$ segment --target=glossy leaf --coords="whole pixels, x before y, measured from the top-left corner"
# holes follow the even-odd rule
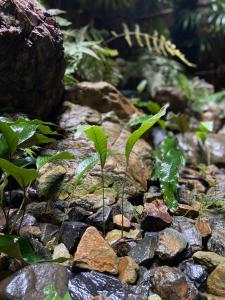
[[[85,159],[77,166],[76,170],[76,174],[74,178],[76,182],[76,184],[80,184],[81,181],[85,176],[95,165],[99,160],[99,155],[97,154],[94,155]]]
[[[12,129],[16,132],[18,139],[18,143],[19,145],[30,139],[35,134],[37,129],[37,125],[33,124],[30,124],[26,122],[22,122],[11,126]]]
[[[0,159],[0,167],[7,175],[11,175],[15,179],[22,189],[23,189],[26,187],[34,180],[38,177],[38,174],[36,170],[34,169],[27,169],[20,167],[19,167],[8,161],[4,159]]]
[[[3,135],[6,142],[7,143],[10,154],[14,154],[17,148],[18,144],[18,139],[17,134],[13,131],[9,125],[2,121],[0,121],[0,133],[1,131]]]
[[[50,138],[42,134],[36,134],[32,137],[31,142],[31,144],[34,145],[38,145],[52,143],[56,141],[56,139],[52,138]]]
[[[70,160],[75,159],[75,156],[72,154],[68,152],[58,152],[56,153],[51,155],[39,156],[37,157],[36,164],[37,168],[39,169],[45,165],[47,163],[52,162],[56,162],[60,160]]]
[[[168,105],[163,106],[161,109],[156,115],[149,117],[149,119],[144,122],[140,127],[131,134],[127,141],[125,148],[125,155],[127,163],[128,163],[131,152],[133,148],[136,143],[141,137],[144,133],[148,131],[154,124],[160,120],[160,118],[166,114],[166,112]]]

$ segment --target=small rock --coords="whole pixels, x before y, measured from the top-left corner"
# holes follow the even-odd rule
[[[70,254],[67,248],[66,247],[63,243],[61,243],[57,245],[54,249],[52,257],[53,260],[60,258],[64,258],[69,260],[70,258]],[[66,263],[67,265],[67,262]]]
[[[225,230],[219,229],[217,230],[213,230],[212,235],[209,240],[207,244],[207,248],[208,250],[216,253],[220,255],[225,256]]]
[[[57,239],[59,232],[59,226],[51,224],[46,223],[42,223],[40,224],[41,234],[41,243],[42,241],[45,245],[46,244],[54,238],[56,237]]]
[[[68,222],[64,222],[61,229],[61,233],[60,242],[64,244],[71,254],[73,254],[78,245],[79,242],[83,234],[87,228],[88,226],[87,224],[80,222],[66,221]]]
[[[68,218],[67,214],[66,214],[59,209],[55,208],[42,213],[39,219],[41,220],[39,221],[45,223],[47,222],[55,225],[59,225],[68,219]]]
[[[138,264],[143,265],[149,264],[152,259],[153,259],[155,255],[155,251],[157,247],[157,235],[150,237],[145,237],[134,246],[129,253],[129,257],[130,255]]]
[[[194,219],[194,218],[198,217],[199,213],[199,210],[192,207],[192,206],[185,204],[178,204],[178,206],[175,212],[173,213],[180,216],[184,216],[189,217]]]
[[[154,294],[150,296],[149,295],[148,300],[162,300],[162,298],[156,294]]]
[[[74,256],[74,266],[86,269],[99,271],[102,272],[106,272],[114,274],[118,274],[118,269],[117,256],[113,250],[94,227],[89,227],[85,232],[82,237],[80,242],[78,245],[76,252]]]
[[[207,236],[211,235],[212,230],[211,229],[210,225],[206,220],[202,219],[201,220],[200,218],[196,220],[195,226],[198,231],[202,237],[209,237]]]
[[[103,227],[103,208],[99,208],[97,212],[88,217],[88,223],[100,229],[104,228]],[[112,218],[111,217],[112,208],[110,207],[105,207],[104,212],[104,222],[106,227],[107,227]]]
[[[47,204],[47,202],[32,202],[28,204],[27,203],[26,210],[26,211],[33,215],[35,218],[39,219],[40,216],[45,212]]]
[[[122,235],[122,231],[117,229],[115,229],[107,233],[105,240],[111,245],[115,243],[120,239],[121,239]],[[123,237],[130,239],[136,240],[140,240],[142,237],[141,231],[137,229],[130,229],[129,232],[124,231],[123,233]]]
[[[153,274],[151,277],[151,281],[153,288],[153,289],[162,299],[173,300],[190,300],[197,299],[198,292],[197,290],[192,283],[188,282],[184,274],[177,268],[173,268],[166,266],[162,266],[164,267],[160,267],[153,269]]]
[[[209,276],[207,282],[207,291],[211,294],[218,296],[221,296],[225,297],[225,264],[219,264],[215,269]]]
[[[130,284],[134,284],[136,281],[138,277],[139,267],[137,263],[130,257],[128,256],[124,256],[126,257],[121,258],[119,262],[118,269],[120,282],[121,281],[124,285],[125,283]]]
[[[166,260],[167,259],[173,259],[179,255],[187,246],[187,241],[184,239],[182,234],[175,230],[171,228],[167,228],[160,232],[158,238],[158,244],[156,249],[156,253],[160,259]]]
[[[163,229],[167,227],[171,224],[172,220],[172,218],[168,212],[168,208],[167,207],[162,200],[155,200],[150,203],[145,203],[144,206],[144,211],[141,216],[141,225],[144,230],[151,231],[158,231]]]
[[[35,238],[41,238],[41,231],[39,226],[25,226],[20,229],[20,235],[26,237],[33,236]]]
[[[210,270],[214,269],[216,267],[221,264],[225,264],[225,257],[219,255],[213,252],[201,251],[199,251],[193,254],[193,259],[197,262],[205,266]]]
[[[131,227],[131,223],[130,222],[126,217],[121,214],[117,215],[116,214],[113,218],[113,223],[118,229],[122,229],[123,226],[123,229],[129,231],[130,227]]]
[[[79,207],[73,207],[75,208],[71,208],[68,214],[69,220],[70,221],[85,222],[88,217],[92,215],[92,213],[87,211],[87,210],[84,209]]]
[[[50,250],[43,246],[43,244],[37,239],[31,238],[30,241],[31,244],[34,249],[34,250],[38,257],[39,257],[45,260],[51,260],[52,258],[52,252],[51,254]]]

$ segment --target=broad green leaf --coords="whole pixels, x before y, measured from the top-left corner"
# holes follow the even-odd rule
[[[7,143],[10,154],[14,154],[17,148],[18,144],[18,138],[16,133],[11,129],[9,125],[2,121],[0,121],[0,133],[1,131]]]
[[[86,124],[84,125],[78,125],[76,129],[75,137],[76,139],[80,137],[83,133],[85,133],[86,130],[92,127],[91,126],[91,125]]]
[[[212,132],[213,130],[213,121],[203,121],[205,122],[201,122],[199,126],[199,130],[201,131]]]
[[[26,187],[34,180],[38,177],[38,174],[36,170],[34,169],[24,169],[26,168],[19,167],[4,159],[0,159],[0,167],[7,175],[11,175],[15,179],[22,189],[23,189]]]
[[[44,300],[72,300],[72,299],[69,294],[68,291],[63,297],[59,296],[53,285],[47,285],[44,290]]]
[[[179,173],[180,168],[185,164],[185,157],[184,153],[177,145],[177,141],[173,135],[167,135],[161,144],[158,150],[154,151],[155,165],[153,170],[152,179],[156,180],[159,179],[161,187],[163,191],[164,195],[164,199],[167,205],[171,208],[177,207],[177,201],[176,197]]]
[[[148,131],[154,124],[160,120],[160,118],[166,114],[166,112],[168,105],[166,105],[161,108],[161,109],[156,115],[149,117],[149,119],[144,122],[140,127],[131,134],[127,141],[125,148],[125,155],[127,163],[128,163],[131,151],[136,143],[144,133]]]
[[[99,160],[99,155],[97,154],[94,155],[85,159],[77,166],[76,170],[76,174],[74,178],[76,182],[77,185],[80,184],[81,181],[85,176],[95,165]]]
[[[52,138],[50,138],[42,134],[40,134],[36,133],[32,138],[30,142],[33,145],[38,145],[52,143],[56,141],[56,139]]]
[[[51,162],[55,162],[59,160],[70,160],[75,159],[75,156],[72,154],[68,152],[58,152],[56,153],[51,155],[39,156],[37,157],[36,161],[36,165],[38,169],[39,169],[45,165],[47,163]]]
[[[2,135],[0,135],[0,158],[7,158],[9,155],[9,147],[7,142],[6,141],[5,137]]]
[[[12,257],[17,259],[21,259],[22,257],[20,249],[18,242],[19,238],[15,236],[7,235],[9,236],[1,236],[0,239],[0,253],[2,252]]]
[[[37,129],[37,125],[33,124],[30,124],[26,122],[23,122],[12,125],[11,128],[16,132],[18,139],[18,145],[19,145],[25,142],[31,138],[35,134]]]
[[[142,124],[148,120],[149,120],[150,116],[145,114],[143,115],[142,115],[130,120],[128,124],[132,127],[137,125]]]

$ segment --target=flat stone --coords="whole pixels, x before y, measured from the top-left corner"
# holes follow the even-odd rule
[[[107,242],[111,245],[115,243],[120,239],[121,239],[122,235],[122,231],[118,229],[115,229],[107,233],[106,238],[105,238]],[[139,240],[142,238],[142,235],[140,230],[136,229],[130,229],[129,232],[124,231],[123,233],[123,237],[130,239]]]
[[[9,277],[0,282],[0,299],[10,300],[17,299],[29,300],[33,299],[44,300],[44,291],[45,287],[49,285],[53,285],[58,294],[62,297],[66,294],[68,287],[68,273],[67,269],[63,266],[58,264],[50,263],[43,263],[41,264],[36,264],[30,265],[18,271]]]
[[[25,237],[29,237],[32,236],[36,238],[41,238],[41,231],[39,226],[25,226],[20,229],[20,235]]]
[[[218,296],[225,297],[225,264],[219,264],[215,269],[209,276],[207,282],[207,291],[211,294]]]
[[[69,260],[71,257],[69,252],[65,245],[62,243],[61,243],[57,245],[54,249],[52,257],[53,260],[60,258],[64,258]],[[67,265],[68,263],[68,261],[64,263],[63,264]]]
[[[97,210],[97,212],[88,217],[87,222],[92,225],[100,229],[104,228],[103,227],[103,208],[101,208]],[[112,220],[111,214],[112,210],[112,208],[110,207],[105,207],[104,212],[104,222],[106,227],[108,227],[109,222]]]
[[[191,206],[186,204],[178,204],[178,206],[175,212],[176,215],[189,217],[194,219],[194,218],[198,217],[199,213],[199,210],[194,208],[194,207]]]
[[[138,277],[139,267],[137,263],[130,257],[129,256],[125,256],[119,260],[118,270],[119,274],[119,278],[122,283],[125,284],[125,283],[130,284],[134,284],[136,281]]]
[[[97,229],[93,227],[89,227],[83,235],[75,253],[74,258],[74,266],[86,269],[99,271],[100,272],[106,272],[114,274],[118,274],[118,265],[117,258],[116,254],[106,241],[103,238],[97,230]]]
[[[210,270],[214,269],[216,267],[221,264],[225,264],[225,257],[223,256],[221,256],[213,252],[203,251],[199,251],[193,254],[193,259],[197,262],[205,266]]]
[[[187,246],[187,242],[184,238],[182,234],[175,230],[171,228],[167,228],[160,232],[158,238],[158,244],[155,252],[160,259],[165,260],[169,259],[173,259],[179,255]]]
[[[211,235],[211,231],[212,232],[210,224],[206,220],[202,219],[200,219],[200,218],[196,220],[195,226],[198,231],[202,237],[209,237],[207,236]]]
[[[159,231],[167,227],[171,224],[172,220],[172,218],[168,212],[168,208],[162,200],[155,200],[150,203],[145,202],[144,206],[144,210],[141,216],[141,225],[144,230],[151,231]]]
[[[167,266],[163,266],[153,269],[152,272],[151,281],[153,289],[162,299],[173,300],[181,300],[185,299],[190,300],[197,299],[198,292],[192,283],[188,282],[184,274],[177,268],[172,268]]]
[[[122,226],[124,230],[128,230],[128,232],[131,226],[131,224],[128,218],[127,218],[121,214],[117,214],[119,215],[115,215],[113,218],[113,223],[118,229],[122,229]]]
[[[214,252],[220,255],[225,256],[225,230],[221,230],[220,229],[216,230],[213,230],[212,235],[209,240],[207,244],[207,249],[212,252]]]

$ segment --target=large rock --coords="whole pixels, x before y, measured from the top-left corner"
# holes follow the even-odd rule
[[[225,257],[219,255],[213,252],[203,251],[199,251],[193,254],[193,259],[197,262],[204,265],[205,266],[210,270],[214,269],[216,267],[220,264],[225,264]]]
[[[44,291],[45,287],[49,285],[53,285],[58,294],[62,297],[66,294],[68,287],[68,274],[67,269],[63,266],[58,264],[46,263],[42,263],[44,264],[31,265],[22,269],[11,276],[1,281],[0,286],[0,299],[9,300],[13,300],[17,299],[24,300],[31,300],[33,299],[44,300]]]
[[[211,294],[218,296],[225,297],[225,264],[220,264],[220,265],[216,267],[216,268],[209,276],[207,282],[207,291]]]
[[[44,117],[48,115],[55,109],[62,99],[63,87],[62,81],[64,73],[65,65],[63,53],[63,41],[59,28],[54,19],[41,7],[33,0],[0,0],[0,101],[1,111],[6,112],[19,111],[40,117]]]

